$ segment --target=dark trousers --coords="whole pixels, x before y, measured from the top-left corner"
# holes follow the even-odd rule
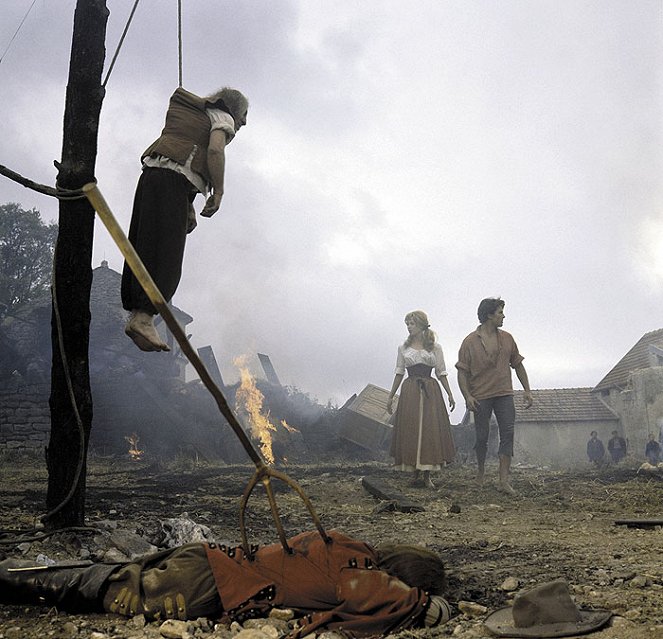
[[[499,443],[498,454],[513,457],[514,439],[515,409],[513,396],[508,395],[479,400],[477,409],[474,416],[476,435],[475,451],[480,462],[485,461],[489,435],[490,416],[494,413],[497,420],[499,432]]]
[[[145,167],[141,173],[135,195],[131,222],[128,237],[166,301],[170,301],[180,281],[187,231],[189,205],[195,196],[192,185],[183,175],[168,169]],[[121,293],[123,307],[127,310],[141,310],[156,315],[155,308],[125,262],[122,276]]]

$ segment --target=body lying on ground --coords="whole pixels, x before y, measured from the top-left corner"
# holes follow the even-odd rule
[[[242,548],[213,544],[194,543],[163,551],[121,565],[95,564],[83,567],[28,570],[33,564],[13,559],[0,561],[0,603],[43,603],[70,612],[110,612],[126,616],[143,615],[150,620],[207,618],[240,622],[253,617],[267,616],[271,608],[292,608],[298,616],[298,623],[291,633],[292,639],[323,630],[340,630],[356,635],[381,635],[408,628],[438,625],[449,620],[450,608],[442,596],[446,584],[443,562],[435,553],[416,546],[388,545],[376,547],[331,530],[327,543],[318,532],[305,532],[288,540],[289,552],[277,544],[252,549],[252,556],[246,556]]]

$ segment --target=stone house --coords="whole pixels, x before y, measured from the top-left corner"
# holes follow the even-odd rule
[[[170,352],[141,352],[123,332],[127,313],[121,307],[120,293],[121,274],[109,268],[105,260],[94,272],[90,300],[91,317],[89,358],[90,380],[93,403],[93,419],[90,437],[90,453],[105,456],[125,455],[133,447],[151,457],[170,457],[180,454],[197,459],[221,459],[230,463],[246,462],[248,457],[239,440],[221,414],[213,397],[198,379],[187,382],[184,375],[187,360],[159,317],[154,321],[161,335],[171,348]],[[0,451],[40,452],[47,445],[50,431],[51,302],[50,295],[45,295],[0,324]],[[293,461],[304,455],[303,435],[281,425],[281,420],[299,418],[305,425],[321,417],[322,408],[280,386],[268,355],[260,354],[260,363],[269,369],[273,382],[262,382],[262,393],[269,393],[269,407],[276,426],[273,443],[275,452]],[[224,385],[211,346],[205,346],[197,350],[215,381],[223,389],[230,406],[234,404],[236,387]],[[177,307],[170,306],[176,319],[185,330],[193,318]],[[307,440],[316,437],[321,448],[326,430],[323,423],[317,434],[306,433]],[[129,440],[135,433],[139,438],[134,447]]]
[[[173,408],[173,401],[162,392],[164,388],[182,390],[185,386],[185,372],[186,360],[163,323],[156,324],[163,338],[171,347],[171,351],[162,353],[142,353],[123,333],[126,316],[120,301],[120,273],[110,269],[105,261],[93,273],[90,303],[91,315],[89,361],[94,413],[90,446],[102,451],[119,445],[128,448],[123,439],[137,430],[145,432],[160,432],[159,439],[167,442],[169,434],[186,432],[186,423]],[[39,450],[47,444],[50,428],[50,412],[49,408],[51,351],[51,296],[44,295],[2,322],[0,329],[0,449]],[[192,321],[191,316],[172,306],[176,318],[184,328]]]
[[[649,433],[654,433],[658,440],[663,434],[663,328],[644,334],[592,390],[593,394],[622,417],[620,434],[627,439],[632,456],[644,459],[644,451]]]
[[[514,399],[517,413],[517,420],[515,440],[515,450],[516,461],[529,461],[533,463],[561,467],[587,462],[586,447],[591,431],[596,430],[599,438],[606,444],[613,430],[620,430],[621,421],[619,414],[601,401],[588,386],[583,388],[545,389],[533,390],[534,404],[527,410],[524,406],[524,391],[516,391]]]

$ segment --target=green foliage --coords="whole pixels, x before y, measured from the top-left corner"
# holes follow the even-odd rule
[[[10,314],[20,306],[46,291],[50,285],[53,254],[58,232],[57,223],[43,224],[39,210],[34,209],[25,211],[17,203],[0,204],[0,317]]]

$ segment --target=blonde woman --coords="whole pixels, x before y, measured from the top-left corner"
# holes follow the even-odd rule
[[[394,379],[387,403],[387,410],[391,415],[394,395],[403,383],[396,411],[391,451],[397,469],[414,473],[413,485],[422,487],[435,488],[429,473],[440,469],[444,463],[454,461],[455,451],[449,419],[438,380],[447,394],[450,410],[454,411],[455,403],[448,381],[442,348],[436,341],[435,333],[430,329],[427,315],[421,309],[407,314],[405,318],[408,337],[398,350]],[[430,374],[435,370],[435,378]],[[403,380],[407,369],[407,378]]]

